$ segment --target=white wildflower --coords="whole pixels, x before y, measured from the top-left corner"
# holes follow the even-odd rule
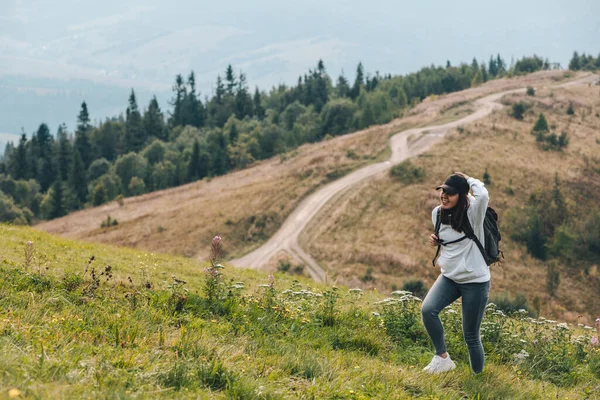
[[[560,323],[556,325],[557,328],[564,329],[568,330],[569,329],[568,324],[563,322],[564,323]]]
[[[398,296],[412,295],[412,292],[403,290],[398,290],[393,292],[392,291],[391,295]]]
[[[516,360],[521,361],[522,361],[528,358],[529,356],[528,352],[523,349],[517,354],[513,354],[513,356]]]
[[[381,315],[379,313],[375,312],[371,312],[372,315],[376,317],[378,317]]]

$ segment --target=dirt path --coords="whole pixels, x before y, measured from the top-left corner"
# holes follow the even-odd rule
[[[231,260],[231,264],[240,267],[258,269],[265,265],[273,257],[283,251],[307,267],[312,278],[319,282],[327,282],[327,272],[307,253],[300,247],[298,239],[301,233],[322,208],[335,196],[339,195],[355,186],[360,182],[390,168],[394,165],[429,150],[433,145],[443,139],[446,133],[451,129],[484,118],[494,110],[504,107],[496,101],[508,94],[525,92],[526,88],[522,88],[496,93],[479,99],[474,102],[476,109],[474,113],[463,118],[446,124],[406,130],[396,134],[390,140],[392,155],[388,161],[369,165],[353,172],[323,187],[302,201],[284,222],[279,230],[262,246],[250,253],[240,258]],[[598,80],[597,75],[589,75],[583,78],[553,86],[557,88],[581,84],[590,84]],[[417,139],[409,141],[410,136]]]

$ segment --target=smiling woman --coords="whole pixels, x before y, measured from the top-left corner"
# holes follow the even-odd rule
[[[442,249],[442,254],[437,264],[441,267],[441,273],[424,300],[422,307],[422,316],[424,324],[436,350],[436,354],[424,371],[431,373],[439,373],[449,371],[456,367],[447,352],[444,337],[444,331],[439,315],[442,310],[462,296],[463,324],[464,337],[468,348],[471,367],[474,373],[483,372],[484,356],[480,335],[480,328],[490,289],[490,275],[489,268],[472,235],[484,244],[483,223],[489,199],[488,193],[483,183],[460,172],[456,172],[446,179],[444,183],[436,188],[440,193],[441,206],[434,208],[432,215],[435,232],[428,238],[431,245]],[[473,189],[473,197],[468,193]]]

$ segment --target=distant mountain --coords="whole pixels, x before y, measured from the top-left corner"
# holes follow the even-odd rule
[[[501,53],[507,60],[536,52],[565,65],[573,50],[596,51],[594,40],[600,33],[594,18],[600,9],[597,2],[578,0],[570,2],[568,7],[556,0],[550,1],[541,9],[536,5],[510,0],[492,9],[474,0],[464,1],[460,9],[440,0],[408,5],[388,0],[372,5],[353,0],[334,5],[310,0],[292,6],[272,0],[249,2],[233,0],[222,8],[212,2],[184,0],[175,3],[162,0],[111,0],[83,5],[75,0],[57,2],[5,0],[0,15],[0,132],[19,133],[22,127],[30,134],[42,122],[48,123],[54,132],[62,121],[72,129],[81,101],[87,101],[93,119],[101,119],[124,112],[130,88],[135,88],[141,105],[146,105],[152,94],[156,94],[162,107],[167,108],[171,85],[177,73],[196,72],[197,86],[203,94],[210,94],[216,77],[229,64],[246,73],[250,86],[265,89],[282,82],[293,83],[322,57],[330,74],[335,77],[343,71],[352,79],[357,62],[363,61],[366,71],[400,73],[413,71],[432,62],[439,64],[469,60],[475,53],[484,62],[491,53]]]

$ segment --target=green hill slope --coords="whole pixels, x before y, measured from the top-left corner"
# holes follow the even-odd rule
[[[245,399],[310,398],[360,399],[431,398],[594,398],[600,389],[600,348],[592,343],[592,328],[569,326],[542,319],[532,320],[521,314],[508,318],[489,305],[481,332],[488,361],[485,372],[472,377],[460,325],[460,308],[447,309],[443,315],[449,349],[460,368],[445,375],[431,377],[421,372],[433,353],[420,321],[419,300],[401,292],[387,300],[379,293],[313,285],[309,280],[293,281],[283,274],[270,278],[253,271],[217,268],[216,262],[203,265],[188,259],[65,240],[31,229],[1,225],[0,234],[4,242],[0,274],[0,396],[35,398],[233,398]]]

